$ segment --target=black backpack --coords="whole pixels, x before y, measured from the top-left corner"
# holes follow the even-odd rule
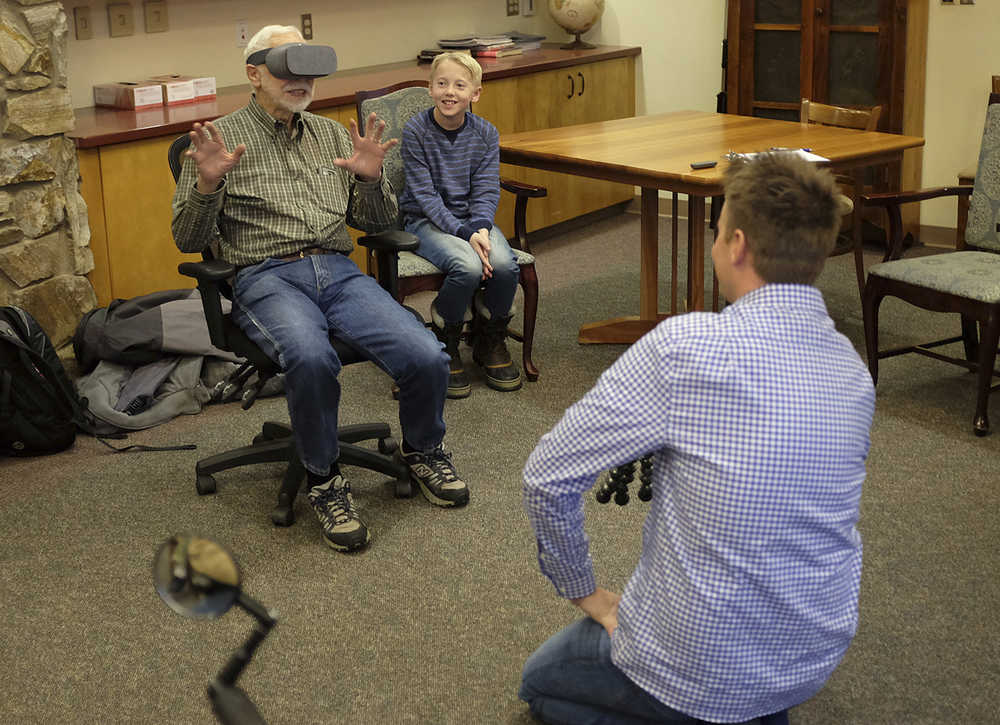
[[[0,455],[28,456],[52,453],[67,449],[74,444],[78,426],[84,423],[86,401],[79,398],[47,334],[28,312],[16,306],[0,306]]]

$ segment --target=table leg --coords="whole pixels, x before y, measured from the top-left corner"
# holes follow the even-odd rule
[[[578,343],[633,343],[668,315],[658,314],[658,191],[654,188],[643,188],[641,197],[640,268],[640,316],[627,316],[581,325],[578,336]]]
[[[863,209],[861,205],[861,196],[864,190],[865,168],[860,166],[854,170],[853,195],[854,210],[852,217],[852,231],[853,251],[859,295],[863,295],[865,275],[863,252]]]
[[[693,195],[688,195],[688,286],[687,307],[688,311],[697,310],[702,310],[704,306],[704,237],[705,215],[705,197]]]

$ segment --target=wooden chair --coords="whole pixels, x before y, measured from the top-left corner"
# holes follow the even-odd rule
[[[862,236],[862,215],[857,198],[865,191],[865,169],[859,168],[850,176],[837,174],[836,179],[844,197],[850,201],[854,208],[846,210],[838,241],[830,257],[854,252],[856,275],[860,296],[864,285],[863,241]],[[812,123],[821,125],[855,129],[863,131],[876,131],[881,112],[881,106],[876,106],[866,109],[860,109],[829,105],[802,98],[800,106],[800,122],[804,124]]]
[[[875,131],[881,114],[881,106],[875,106],[868,109],[856,109],[819,103],[802,98],[800,108],[800,122],[804,124],[810,123],[869,131]]]
[[[948,187],[911,192],[866,195],[862,200],[865,205],[885,208],[889,214],[891,242],[887,260],[870,268],[862,299],[867,354],[872,381],[878,381],[878,360],[888,357],[913,352],[964,367],[977,373],[977,398],[973,424],[975,434],[981,436],[989,433],[988,406],[989,394],[999,386],[992,386],[1000,332],[1000,211],[1000,176],[995,172],[1000,165],[1000,95],[994,95],[988,108],[977,174],[973,186]],[[947,196],[970,196],[971,204],[965,229],[958,229],[958,251],[912,259],[901,259],[902,252],[900,204]],[[894,296],[925,310],[958,313],[961,317],[961,336],[883,351],[878,350],[878,309],[884,296]],[[960,341],[964,343],[964,359],[936,352],[934,348]]]
[[[531,358],[538,297],[538,283],[533,256],[528,246],[526,230],[526,211],[528,199],[547,195],[546,189],[500,178],[500,187],[516,195],[514,218],[514,236],[508,240],[515,253],[520,271],[520,284],[523,294],[523,326],[521,332],[509,328],[506,335],[522,343],[522,364],[526,380],[537,381],[539,373]],[[427,91],[428,83],[421,81],[410,81],[375,90],[355,92],[359,128],[364,128],[365,120],[372,111],[386,124],[382,140],[400,139],[405,125],[412,115],[431,107],[433,103]],[[396,255],[376,256],[379,279],[401,304],[407,296],[422,291],[434,291],[441,287],[445,278],[444,272],[414,252],[401,252]],[[402,190],[404,181],[403,165],[399,145],[389,151],[384,161],[384,170],[397,193]]]

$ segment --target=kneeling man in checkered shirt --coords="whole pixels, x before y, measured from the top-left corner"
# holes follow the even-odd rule
[[[769,154],[730,169],[712,257],[722,292],[731,303],[721,314],[697,312],[667,319],[632,346],[538,444],[524,470],[524,502],[537,538],[540,567],[559,593],[588,615],[547,640],[525,663],[520,696],[543,722],[573,724],[709,721],[723,723],[743,722],[793,707],[818,692],[845,654],[856,629],[862,548],[856,525],[874,407],[874,388],[868,372],[851,343],[836,330],[814,282],[834,244],[842,215],[832,175],[788,154]],[[644,525],[640,559],[621,596],[597,586],[584,530],[582,497],[601,471],[651,454],[653,501]]]

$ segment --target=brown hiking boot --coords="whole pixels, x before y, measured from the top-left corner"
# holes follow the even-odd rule
[[[446,397],[454,399],[469,397],[471,390],[471,384],[463,365],[459,349],[462,331],[464,323],[448,324],[440,326],[436,320],[431,323],[437,337],[445,346],[445,350],[450,357],[449,370],[449,377],[447,387]]]
[[[513,362],[506,345],[506,330],[511,317],[494,320],[486,319],[478,313],[474,322],[475,328],[473,351],[473,359],[484,371],[487,385],[493,389],[506,392],[519,389],[522,385],[522,377],[519,369]]]

